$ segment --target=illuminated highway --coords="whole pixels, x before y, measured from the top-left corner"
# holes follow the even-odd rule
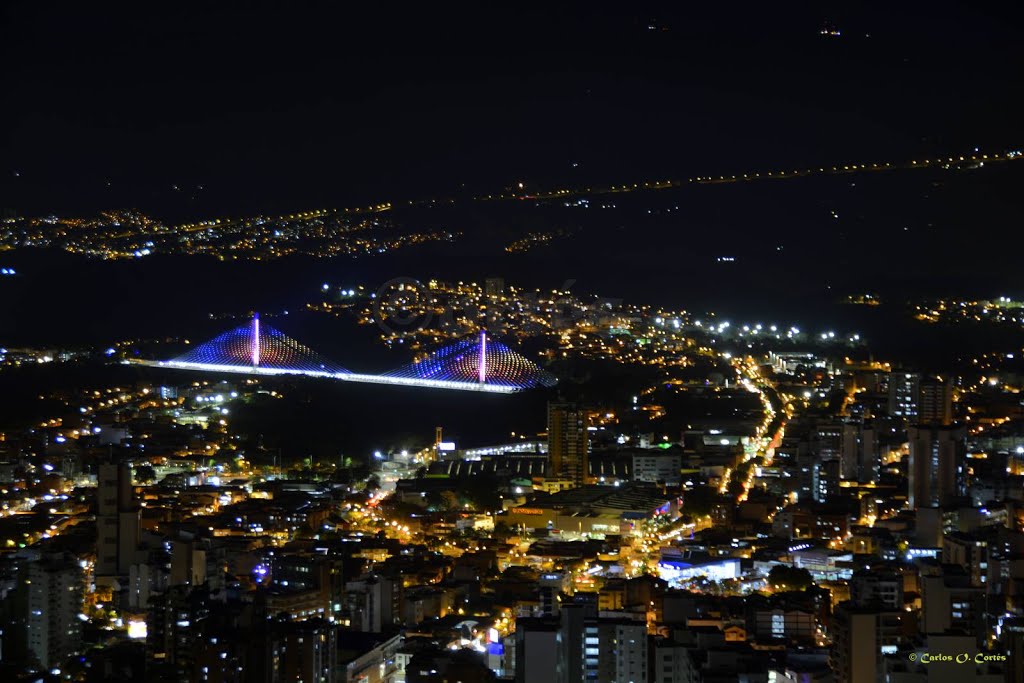
[[[1005,162],[1024,158],[1024,153],[1015,149],[1004,153],[959,155],[953,156],[918,159],[896,162],[857,163],[792,169],[776,169],[727,175],[701,175],[678,179],[650,180],[629,184],[576,188],[567,188],[525,193],[509,193],[473,197],[479,201],[490,201],[516,199],[523,200],[557,199],[583,195],[609,194],[678,188],[695,184],[715,184],[787,179],[819,175],[831,175],[902,170],[913,170],[963,164],[974,164],[980,167],[987,163]]]

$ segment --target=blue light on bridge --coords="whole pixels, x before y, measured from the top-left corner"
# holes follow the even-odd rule
[[[555,377],[504,344],[489,338],[485,333],[447,345],[424,358],[382,375],[356,374],[320,356],[316,352],[273,328],[262,324],[255,315],[250,323],[231,330],[170,361],[136,361],[146,365],[207,372],[225,372],[260,375],[301,375],[356,382],[500,393],[512,393],[527,389],[553,387],[558,382]]]

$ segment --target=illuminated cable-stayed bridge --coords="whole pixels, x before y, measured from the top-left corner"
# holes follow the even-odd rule
[[[557,382],[555,377],[505,345],[488,337],[486,332],[441,348],[421,360],[410,363],[394,371],[378,375],[355,373],[322,357],[311,349],[271,327],[261,323],[258,314],[247,324],[226,332],[182,355],[168,361],[130,360],[125,362],[170,369],[271,376],[296,375],[365,383],[498,393],[511,393],[534,388],[553,387]]]

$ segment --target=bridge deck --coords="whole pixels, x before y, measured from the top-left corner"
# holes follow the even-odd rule
[[[131,364],[162,368],[208,372],[215,372],[262,376],[278,376],[297,375],[354,382],[401,386],[409,386],[453,390],[508,394],[520,392],[519,388],[492,384],[386,376],[351,373],[342,373],[288,370],[255,366],[249,367],[245,366],[223,365],[175,361],[125,360],[125,364]]]

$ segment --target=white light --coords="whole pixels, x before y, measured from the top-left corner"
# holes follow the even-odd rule
[[[355,373],[337,373],[325,371],[297,371],[260,367],[255,369],[249,366],[242,368],[238,366],[174,361],[155,361],[142,364],[166,368],[271,376],[296,375],[327,378],[340,381],[401,386],[411,386],[490,393],[511,394],[521,391],[520,387],[486,384],[471,382],[371,375]]]
[[[128,622],[128,637],[131,639],[144,639],[148,636],[147,629],[147,623],[143,620],[136,620]]]

